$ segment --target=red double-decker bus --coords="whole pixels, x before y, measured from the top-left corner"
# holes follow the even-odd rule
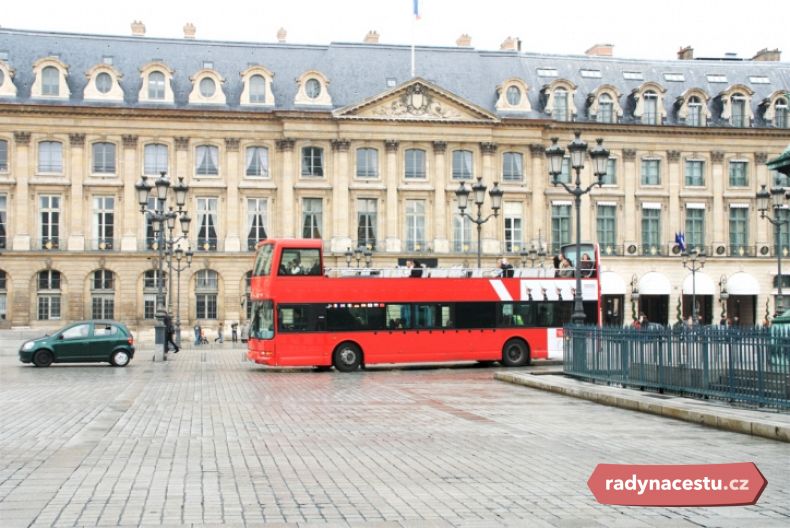
[[[551,268],[515,269],[505,277],[493,275],[499,270],[435,269],[324,269],[321,240],[272,239],[261,243],[258,249],[251,282],[252,315],[248,344],[248,358],[257,363],[276,366],[300,366],[333,367],[346,373],[366,365],[385,363],[497,361],[507,366],[524,366],[534,359],[562,356],[562,326],[569,322],[573,310],[574,278],[556,278]],[[599,261],[597,247],[583,243],[581,255],[587,254],[592,262],[584,271],[582,294],[587,324],[599,324]],[[561,251],[573,260],[575,256],[575,246],[567,246]]]

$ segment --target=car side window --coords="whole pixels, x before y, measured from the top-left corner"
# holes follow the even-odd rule
[[[102,325],[96,324],[94,330],[94,335],[97,337],[105,337],[114,336],[119,333],[119,328],[115,326],[110,324]]]
[[[89,334],[89,324],[81,324],[70,328],[63,332],[62,337],[64,340],[71,339],[78,339],[87,337]]]

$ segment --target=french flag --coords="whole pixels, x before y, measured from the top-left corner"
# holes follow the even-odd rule
[[[413,13],[415,17],[416,21],[420,19],[419,8],[419,0],[413,0]]]

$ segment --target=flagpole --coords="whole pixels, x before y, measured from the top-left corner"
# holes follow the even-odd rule
[[[413,0],[413,14],[412,27],[411,58],[411,78],[416,78],[416,51],[415,47],[416,33],[416,25],[419,18],[419,8],[418,4],[419,0]]]

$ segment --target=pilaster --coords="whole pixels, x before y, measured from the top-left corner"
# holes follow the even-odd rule
[[[445,165],[446,163],[446,154],[447,143],[444,141],[433,141],[433,152],[434,156],[433,165],[435,169],[434,176],[434,206],[433,219],[434,231],[433,248],[436,253],[449,253],[450,245],[447,232],[447,209],[446,184],[447,178]]]
[[[492,218],[482,226],[482,250],[483,254],[498,254],[503,250],[500,241],[500,237],[496,234],[501,231],[500,227],[502,224],[502,211],[500,210],[498,216]],[[496,143],[486,142],[480,142],[480,148],[482,155],[482,172],[483,180],[489,191],[492,187],[495,179],[493,169],[493,159],[498,147]],[[487,210],[484,210],[483,215],[486,216],[493,211],[490,208],[490,196],[486,198]]]
[[[635,215],[634,221],[624,223],[623,235],[625,244],[634,243],[641,243],[641,241],[637,236],[637,226],[641,217],[641,208],[637,208],[635,194],[636,196],[637,183],[640,179],[636,164],[636,149],[623,149],[624,173],[623,177],[624,189],[624,211],[629,212],[633,212]]]
[[[143,217],[139,212],[139,206],[134,187],[141,173],[137,160],[138,135],[122,135],[123,154],[123,171],[119,175],[123,182],[123,208],[122,223],[120,227],[122,233],[121,246],[121,251],[138,251],[138,232],[143,221]]]
[[[31,175],[30,150],[31,133],[26,131],[14,131],[15,146],[15,161],[14,170],[16,182],[15,194],[14,235],[11,246],[16,251],[26,251],[31,249],[31,234],[29,226],[30,213],[29,208],[29,203],[34,203],[35,196],[29,197],[29,183]]]
[[[711,151],[711,157],[712,163],[710,189],[721,191],[713,193],[712,214],[710,221],[706,222],[706,231],[712,236],[708,245],[719,244],[724,244],[726,240],[726,228],[729,223],[724,211],[723,192],[726,187],[723,164],[725,153],[724,151]]]
[[[333,193],[331,250],[336,253],[341,253],[346,251],[348,247],[355,246],[349,233],[352,214],[349,201],[349,186],[350,182],[349,167],[349,159],[350,141],[346,139],[335,139],[330,142],[334,159],[333,167],[334,171],[330,176]]]
[[[240,231],[246,219],[245,210],[245,205],[239,198],[239,150],[240,142],[239,138],[227,137],[225,141],[225,153],[226,159],[224,164],[225,170],[226,196],[227,223],[224,252],[241,252],[241,238]]]
[[[666,152],[667,156],[667,171],[669,198],[668,203],[668,216],[665,222],[672,233],[679,231],[683,231],[680,207],[681,177],[681,172],[680,164],[681,152],[678,150],[670,150]]]
[[[531,213],[526,215],[526,219],[529,224],[525,226],[525,244],[532,240],[548,240],[549,235],[546,231],[547,220],[546,213],[546,196],[545,194],[548,177],[548,169],[544,168],[545,147],[542,144],[534,143],[529,145],[531,159],[532,169],[528,174],[528,179],[527,184],[531,190],[531,198],[532,202],[530,207]]]
[[[84,225],[90,225],[91,205],[84,202],[83,179],[85,133],[70,133],[69,138],[69,167],[70,189],[69,212],[70,223],[67,247],[69,251],[85,251],[85,238]]]
[[[386,182],[386,233],[385,248],[387,252],[401,252],[401,241],[398,235],[398,205],[398,182],[399,178],[397,164],[397,157],[399,150],[399,142],[395,140],[385,140],[386,162],[386,172],[385,176]]]
[[[288,138],[276,141],[276,148],[280,158],[279,162],[280,168],[279,172],[281,181],[277,183],[277,195],[279,203],[279,212],[278,217],[282,219],[282,237],[294,237],[295,230],[294,225],[296,208],[294,206],[294,150],[295,140]]]

